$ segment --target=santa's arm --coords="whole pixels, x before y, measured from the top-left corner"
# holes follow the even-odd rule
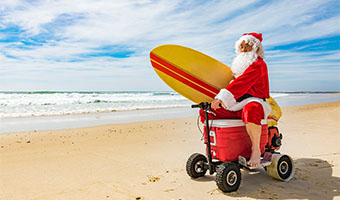
[[[215,99],[220,99],[223,103],[225,107],[229,108],[233,106],[236,102],[236,99],[240,98],[242,96],[247,93],[247,92],[256,82],[262,75],[263,74],[262,72],[261,65],[255,62],[250,66],[247,69],[243,74],[232,81],[225,89],[221,89],[219,93],[216,95]]]

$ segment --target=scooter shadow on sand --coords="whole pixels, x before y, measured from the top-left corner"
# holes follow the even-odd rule
[[[265,171],[260,168],[256,174],[246,171],[242,171],[242,174],[246,183],[242,185],[242,190],[230,193],[224,193],[225,195],[233,197],[247,197],[259,199],[316,199],[331,200],[336,196],[340,196],[340,178],[332,176],[333,171],[332,166],[334,166],[325,160],[310,158],[301,158],[294,160],[295,166],[295,176],[288,182],[283,182],[274,180],[269,176],[265,176]]]
[[[333,165],[325,160],[310,158],[301,158],[294,160],[295,166],[295,176],[288,182],[289,183],[275,180],[269,176],[266,176],[266,173],[264,169],[258,169],[250,171],[246,170],[242,170],[242,176],[246,181],[241,184],[242,189],[235,192],[228,193],[224,193],[221,191],[216,189],[208,192],[213,196],[223,193],[225,196],[240,198],[245,197],[257,199],[304,199],[317,200],[321,199],[326,200],[330,200],[337,196],[340,196],[340,178],[332,176],[333,170]],[[208,175],[194,179],[198,182],[210,182],[215,181],[215,176]]]

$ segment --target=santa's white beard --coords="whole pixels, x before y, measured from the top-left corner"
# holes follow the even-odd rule
[[[250,65],[256,61],[258,56],[254,50],[250,52],[242,53],[242,52],[234,58],[231,69],[235,78],[243,74],[243,73]]]

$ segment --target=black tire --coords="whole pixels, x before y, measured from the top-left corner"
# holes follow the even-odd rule
[[[217,171],[216,169],[217,174],[216,175],[216,183],[219,189],[224,192],[230,192],[237,191],[241,183],[241,174],[240,169],[236,163],[230,162],[226,162],[217,166]]]
[[[198,153],[194,153],[196,154],[191,155],[187,161],[186,165],[186,169],[187,173],[190,177],[195,179],[196,178],[201,177],[205,175],[207,170],[205,166],[204,166],[207,162],[207,158],[203,155]]]
[[[284,155],[279,159],[277,166],[277,171],[279,176],[284,180],[288,179],[290,177],[293,170],[293,165],[292,161],[288,156]]]

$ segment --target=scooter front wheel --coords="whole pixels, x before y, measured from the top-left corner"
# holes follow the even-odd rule
[[[187,161],[186,165],[186,169],[187,173],[190,177],[195,179],[196,178],[204,176],[206,173],[207,169],[205,166],[207,162],[207,158],[203,155],[199,153],[194,153],[196,154],[191,155]]]

